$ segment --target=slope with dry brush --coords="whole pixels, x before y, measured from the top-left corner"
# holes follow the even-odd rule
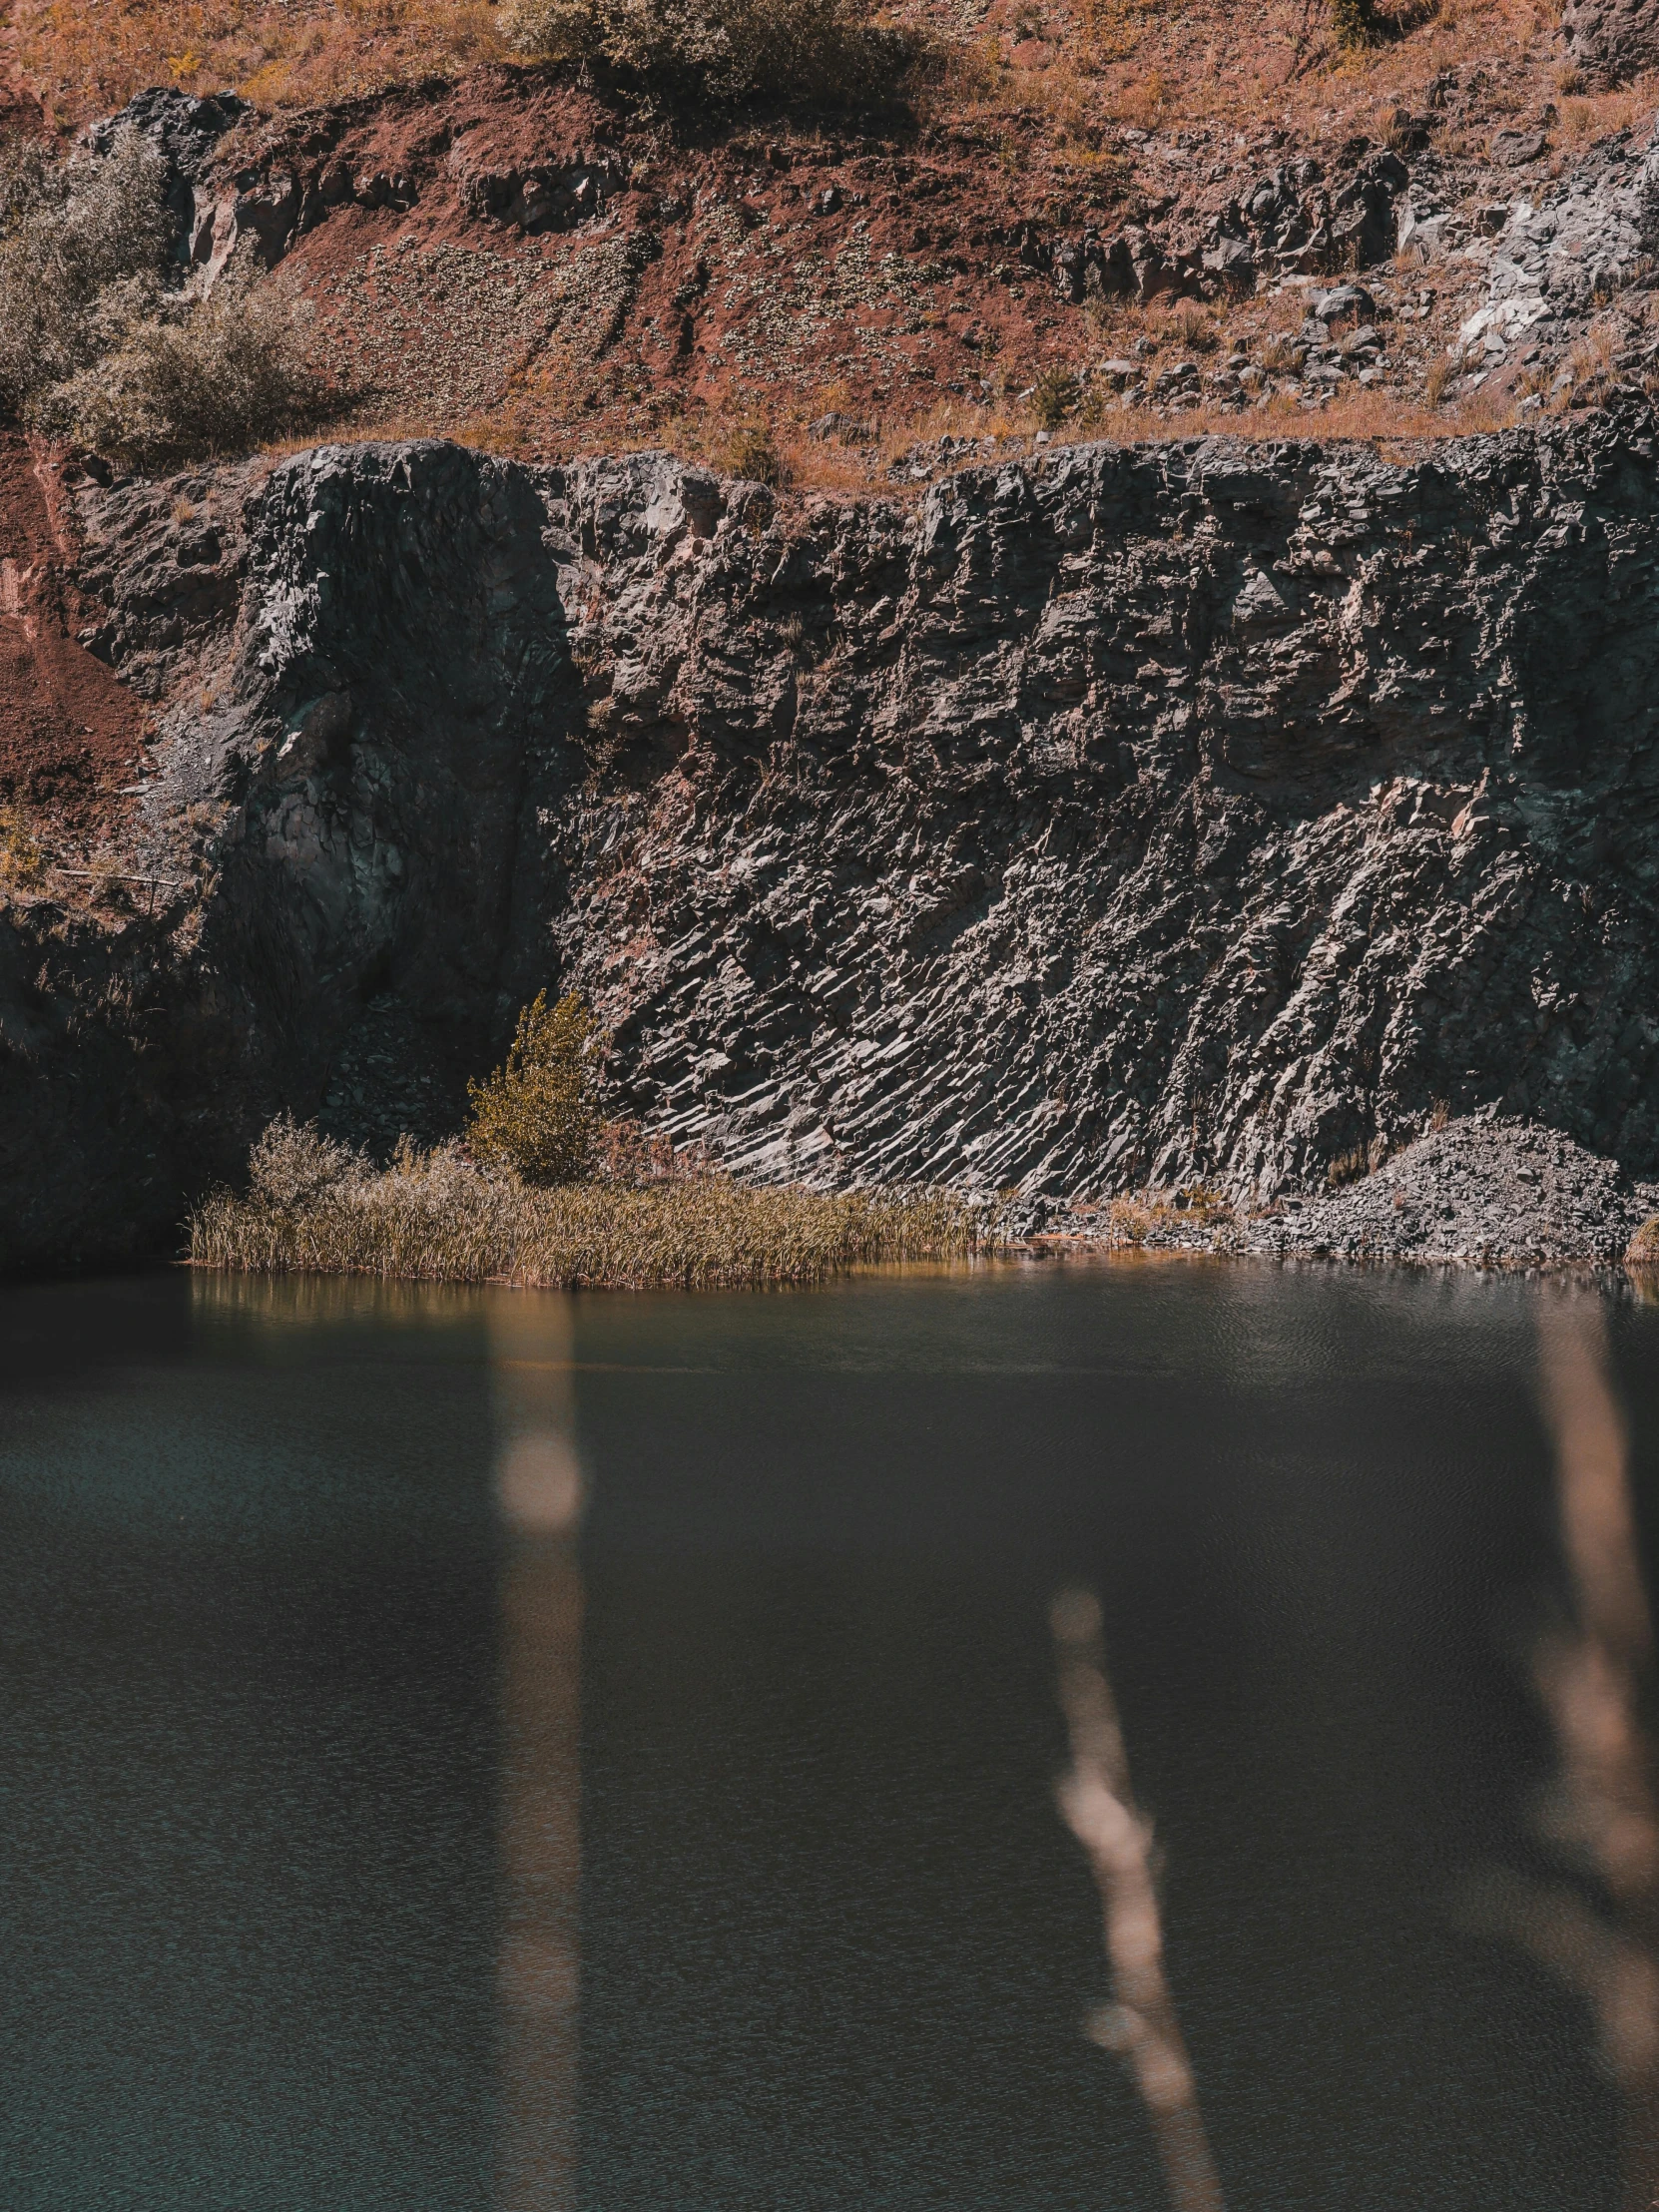
[[[316,311],[315,355],[363,398],[356,429],[443,430],[530,457],[657,443],[768,478],[860,487],[946,437],[988,443],[1052,431],[1131,437],[1212,426],[1266,437],[1317,421],[1321,434],[1374,436],[1490,427],[1559,379],[1554,353],[1465,376],[1450,358],[1474,272],[1454,262],[1382,270],[1371,346],[1346,359],[1340,330],[1315,375],[1306,360],[1305,289],[1206,283],[1207,298],[1068,296],[1050,264],[1055,243],[1139,223],[1184,254],[1267,177],[1316,164],[1336,188],[1361,147],[1396,148],[1470,224],[1651,113],[1643,87],[1588,94],[1566,65],[1552,13],[1512,0],[1358,10],[1278,0],[1249,15],[1202,0],[1174,14],[1120,0],[869,12],[847,0],[759,9],[737,0],[670,9],[654,0],[530,0],[499,10],[423,5],[199,8],[187,25],[127,0],[94,50],[82,11],[18,0],[6,36],[54,118],[72,122],[159,78],[196,91],[237,80],[269,117],[233,135],[221,184],[256,175],[297,210],[282,276]],[[582,219],[529,219],[528,185],[556,197],[583,165],[603,177]],[[1519,172],[1493,168],[1495,140],[1534,130],[1542,150]]]

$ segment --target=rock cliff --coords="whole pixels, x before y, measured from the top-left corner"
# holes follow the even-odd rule
[[[436,1134],[536,987],[580,987],[610,1029],[606,1081],[617,1109],[718,1144],[739,1173],[830,1182],[931,1179],[1070,1197],[1200,1180],[1263,1199],[1387,1151],[1478,1104],[1547,1124],[1642,1176],[1659,1169],[1659,765],[1655,422],[1635,399],[1615,410],[1388,460],[1366,448],[1215,441],[1073,448],[936,482],[917,502],[796,503],[650,455],[537,471],[441,442],[328,448],[173,484],[81,487],[83,641],[158,708],[132,862],[171,879],[116,929],[50,900],[12,905],[0,935],[0,1193],[14,1262],[166,1246],[189,1190],[233,1165],[257,1123],[281,1103],[384,1142],[399,1124]]]

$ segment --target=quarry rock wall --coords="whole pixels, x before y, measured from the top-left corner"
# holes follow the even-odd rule
[[[1546,1124],[1644,1176],[1659,1168],[1659,647],[1654,420],[1635,399],[1607,411],[1388,459],[1366,447],[1221,441],[1067,448],[943,479],[914,502],[795,502],[649,454],[539,470],[438,442],[315,448],[183,501],[164,485],[82,489],[83,583],[110,610],[93,647],[157,700],[160,725],[137,837],[154,854],[198,837],[200,888],[112,936],[39,905],[11,915],[0,998],[13,1257],[167,1240],[187,1198],[280,1105],[385,1146],[399,1125],[439,1135],[535,989],[580,988],[604,1023],[610,1107],[718,1147],[738,1173],[831,1184],[931,1180],[1062,1197],[1201,1181],[1258,1200],[1374,1158],[1480,1104]]]

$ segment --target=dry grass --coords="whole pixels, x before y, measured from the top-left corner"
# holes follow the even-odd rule
[[[1508,426],[1514,415],[1513,402],[1476,392],[1454,407],[1435,410],[1403,401],[1382,388],[1345,393],[1313,408],[1279,393],[1241,413],[1222,406],[1201,405],[1174,417],[1145,408],[1116,409],[1105,418],[1101,434],[1117,443],[1141,443],[1204,435],[1232,436],[1247,442],[1282,442],[1288,438],[1317,438],[1323,442],[1366,443],[1386,451],[1413,452],[1420,441],[1441,442],[1449,434],[1478,435]]]
[[[1223,1194],[1201,1183],[1162,1193],[1147,1192],[1113,1198],[1097,1210],[1097,1238],[1107,1249],[1121,1251],[1139,1250],[1176,1228],[1190,1232],[1195,1225],[1210,1236],[1214,1250],[1232,1250],[1240,1218],[1234,1204]]]
[[[1630,86],[1603,93],[1566,98],[1561,102],[1559,122],[1552,135],[1565,147],[1575,154],[1617,131],[1628,129],[1645,129],[1651,122],[1655,106],[1659,101],[1659,78],[1651,75],[1635,80]]]
[[[1305,439],[1369,445],[1388,458],[1407,461],[1450,436],[1488,434],[1515,422],[1520,393],[1492,396],[1483,389],[1434,409],[1381,388],[1347,390],[1320,406],[1307,406],[1280,392],[1242,410],[1205,402],[1176,414],[1086,391],[1078,410],[1051,432],[1050,457],[1068,445],[1101,442],[1128,447],[1213,434],[1253,444]],[[999,455],[1035,457],[1035,434],[1049,426],[1032,402],[1005,399],[991,404],[954,399],[883,421],[873,447],[850,447],[810,439],[799,421],[779,421],[768,430],[783,484],[792,495],[912,500],[924,495],[926,484],[890,479],[888,469],[916,448],[950,436],[994,448]],[[561,459],[591,454],[657,449],[698,464],[723,465],[724,417],[668,416],[648,434],[523,441],[504,448],[529,454],[554,450]],[[992,455],[984,450],[964,457],[961,467],[987,466]]]
[[[780,448],[773,426],[762,417],[744,417],[734,420],[721,418],[707,446],[707,456],[726,474],[737,479],[779,488],[791,480],[791,468]]]
[[[117,108],[146,85],[173,83],[198,94],[233,86],[267,109],[341,98],[428,75],[445,75],[506,54],[496,8],[486,0],[199,0],[178,7],[156,0],[11,0],[4,45],[55,121],[68,126]]]
[[[1449,388],[1460,373],[1460,361],[1450,353],[1440,352],[1430,359],[1425,372],[1424,397],[1427,406],[1436,409],[1440,407]]]
[[[1293,131],[1328,132],[1339,111],[1384,137],[1394,105],[1419,105],[1429,82],[1443,67],[1522,65],[1549,42],[1531,0],[1448,0],[1402,39],[1345,51],[1332,33],[1330,9],[1284,0],[1241,11],[1228,0],[1190,0],[1178,10],[1125,0],[1058,0],[1034,49],[1011,21],[932,41],[917,94],[928,118],[1014,131],[1007,158],[1023,161],[1022,134],[1032,130],[1064,166],[1115,162],[1106,134],[1124,126],[1151,131],[1207,123],[1248,130],[1270,121]],[[53,120],[69,125],[112,110],[145,85],[174,82],[199,93],[234,85],[265,108],[305,105],[510,57],[511,11],[486,0],[189,0],[177,7],[149,0],[11,0],[0,35],[0,52],[41,95]],[[1561,140],[1572,144],[1602,135],[1654,103],[1644,87],[1597,96],[1557,86],[1558,68],[1547,81],[1562,92]],[[897,0],[886,19],[931,32],[936,20],[921,0]]]
[[[1615,326],[1605,320],[1598,320],[1569,351],[1564,366],[1571,372],[1575,394],[1596,394],[1614,378],[1619,335]]]
[[[1183,302],[1170,316],[1170,334],[1175,343],[1187,351],[1203,354],[1214,353],[1219,347],[1221,338],[1213,317],[1192,302]]]
[[[1268,0],[1247,11],[1226,0],[1189,0],[1179,9],[1128,0],[1061,0],[1043,10],[1045,53],[1020,41],[1017,23],[987,21],[965,50],[959,50],[927,95],[940,116],[976,121],[989,132],[1002,120],[1038,132],[1055,147],[1085,154],[1102,143],[1102,132],[1126,127],[1153,133],[1202,125],[1249,132],[1271,122],[1293,133],[1324,137],[1339,123],[1387,139],[1396,107],[1421,108],[1431,80],[1444,68],[1512,69],[1552,60],[1553,22],[1543,23],[1532,0],[1445,0],[1436,7],[1378,8],[1383,37],[1344,46],[1331,7],[1302,0]],[[1620,94],[1586,104],[1613,116]]]
[[[354,97],[389,85],[452,76],[481,63],[522,58],[527,47],[598,53],[604,42],[591,29],[602,16],[637,32],[654,11],[642,5],[603,9],[572,0],[534,0],[516,11],[489,0],[192,0],[180,7],[149,0],[12,0],[0,38],[0,61],[10,59],[59,125],[74,125],[117,108],[146,85],[174,83],[198,94],[233,86],[266,110]],[[778,37],[775,9],[751,5],[744,20],[774,27],[772,44],[797,63],[808,41],[798,20],[790,40]],[[694,10],[667,8],[655,14],[699,43]],[[798,0],[796,15],[814,29],[831,9],[831,0]],[[841,39],[833,57],[843,66],[849,42]],[[877,41],[870,55],[889,59],[891,49]],[[624,58],[638,60],[636,36]]]
[[[963,1258],[998,1246],[994,1211],[938,1191],[824,1194],[793,1188],[752,1190],[714,1173],[634,1188],[593,1183],[542,1190],[478,1171],[453,1147],[422,1154],[406,1144],[389,1168],[378,1173],[339,1147],[307,1176],[303,1166],[278,1186],[260,1175],[246,1198],[222,1190],[207,1198],[191,1218],[188,1258],[197,1267],[266,1273],[306,1272],[552,1288],[718,1288],[818,1281],[859,1265],[888,1261]]]
[[[1147,1201],[1125,1197],[1112,1200],[1105,1210],[1105,1242],[1112,1249],[1131,1249],[1140,1247],[1159,1223],[1159,1210]]]

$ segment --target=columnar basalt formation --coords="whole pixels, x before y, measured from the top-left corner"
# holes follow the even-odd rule
[[[434,1134],[538,986],[584,990],[609,1030],[605,1081],[616,1109],[718,1145],[739,1173],[827,1182],[937,1180],[1069,1197],[1200,1180],[1264,1200],[1482,1103],[1549,1125],[1644,1176],[1659,1167],[1659,779],[1654,422],[1635,402],[1615,411],[1441,447],[1412,460],[1320,444],[1084,446],[945,479],[916,503],[798,504],[649,455],[539,471],[441,443],[322,448],[188,486],[82,487],[81,591],[108,610],[89,642],[159,704],[160,730],[137,849],[156,868],[196,840],[202,884],[117,933],[47,902],[9,915],[0,990],[4,1213],[19,1260],[167,1243],[186,1195],[280,1104],[383,1139],[401,1119]]]

